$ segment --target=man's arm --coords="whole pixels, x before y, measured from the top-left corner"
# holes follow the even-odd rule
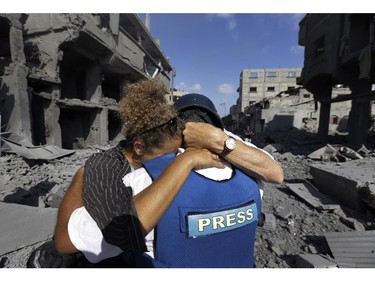
[[[73,253],[78,251],[74,246],[71,241],[69,237],[68,230],[68,222],[71,215],[74,210],[78,208],[83,206],[83,200],[82,196],[83,192],[83,174],[85,168],[81,167],[74,176],[72,181],[61,202],[58,211],[57,222],[55,228],[55,246],[57,250],[62,253]]]
[[[281,166],[267,154],[258,148],[246,145],[242,141],[236,140],[237,148],[225,156],[225,160],[229,161],[247,174],[261,180],[281,184],[284,179],[283,170]],[[206,148],[219,155],[223,151],[224,143],[228,136],[224,131],[209,124],[205,123],[187,122],[183,132],[184,138],[184,146],[189,147]]]

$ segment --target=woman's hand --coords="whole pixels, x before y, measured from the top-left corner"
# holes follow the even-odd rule
[[[185,162],[186,161],[191,164],[191,169],[197,169],[195,170],[214,167],[219,168],[224,168],[225,166],[221,161],[221,160],[218,155],[214,153],[207,149],[189,147],[181,154],[177,157],[183,157]]]

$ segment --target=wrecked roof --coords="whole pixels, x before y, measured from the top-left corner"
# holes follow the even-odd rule
[[[76,151],[63,149],[59,147],[50,145],[42,146],[26,146],[19,142],[13,141],[9,139],[2,138],[2,141],[9,147],[3,151],[10,153],[14,153],[20,156],[24,157],[28,159],[41,160],[50,160],[55,159],[75,153]]]

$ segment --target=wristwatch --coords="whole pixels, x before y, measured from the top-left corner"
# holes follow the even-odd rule
[[[220,154],[219,156],[223,157],[225,156],[236,148],[236,143],[234,138],[230,137],[224,142],[224,149]]]

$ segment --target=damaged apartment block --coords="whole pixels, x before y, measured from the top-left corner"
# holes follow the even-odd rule
[[[322,140],[327,140],[332,104],[345,101],[351,101],[351,109],[349,115],[349,126],[348,143],[358,148],[369,141],[368,132],[373,125],[371,113],[375,98],[374,92],[375,70],[373,66],[375,62],[375,14],[308,14],[300,21],[299,40],[299,45],[305,47],[304,58],[304,65],[301,76],[297,83],[310,92],[314,94],[314,99],[321,104],[319,116],[319,129],[318,133]],[[344,85],[350,88],[350,95],[341,95],[334,97],[332,90],[334,85]]]
[[[167,59],[150,33],[148,24],[144,25],[136,14],[0,14],[0,93],[1,129],[4,139],[6,132],[18,135],[35,145],[52,145],[67,149],[72,149],[84,146],[106,143],[117,139],[121,131],[120,120],[117,115],[117,103],[121,99],[123,86],[129,82],[157,77],[170,89],[172,68]]]

